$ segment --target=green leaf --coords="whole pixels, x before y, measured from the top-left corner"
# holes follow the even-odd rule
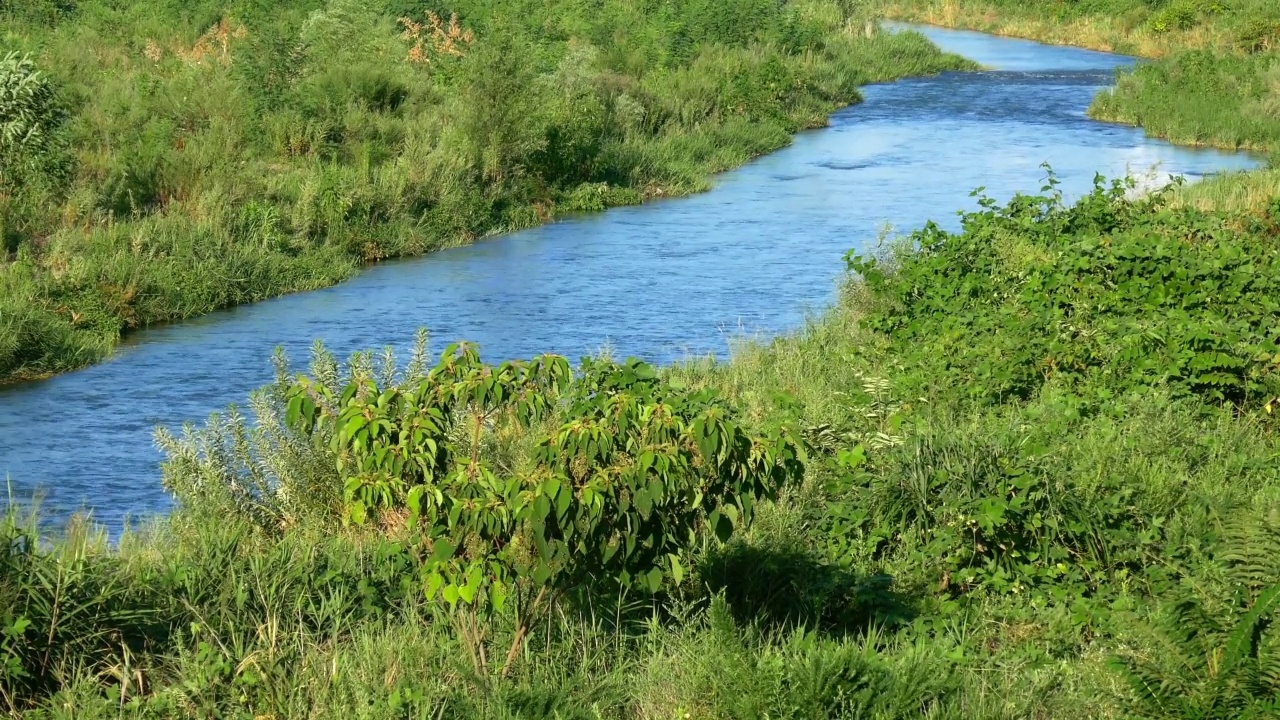
[[[500,581],[495,580],[490,584],[489,591],[489,599],[496,611],[502,612],[509,593],[508,586]]]
[[[444,584],[444,576],[437,572],[433,572],[426,576],[425,589],[426,597],[431,600]]]
[[[558,520],[563,522],[567,512],[571,505],[573,498],[573,491],[568,486],[561,488],[556,498],[556,512]]]
[[[632,501],[640,515],[643,519],[648,520],[653,508],[653,503],[651,498],[647,489],[639,489],[633,496]]]
[[[359,526],[364,524],[367,519],[367,510],[364,502],[360,500],[355,500],[349,504],[348,513],[348,517],[351,522]]]
[[[720,542],[727,542],[733,534],[733,524],[723,515],[718,515],[718,519],[714,524],[714,531]]]
[[[668,555],[672,574],[674,580],[677,585],[681,584],[683,580],[685,571],[681,563],[678,555],[674,554]]]
[[[539,585],[545,585],[550,578],[552,573],[550,566],[544,562],[538,562],[534,569],[533,576],[534,582]]]
[[[647,586],[650,592],[657,592],[661,587],[661,583],[663,575],[662,571],[657,568],[653,568],[644,575]]]
[[[428,562],[431,565],[442,563],[452,558],[457,548],[446,538],[440,538],[435,540],[431,555]]]

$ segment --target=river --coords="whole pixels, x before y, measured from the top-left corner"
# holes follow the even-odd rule
[[[201,420],[271,379],[270,353],[281,344],[300,366],[316,337],[340,353],[392,344],[405,348],[422,325],[440,342],[473,339],[490,361],[554,352],[575,357],[608,349],[662,363],[690,355],[726,354],[731,338],[785,333],[831,301],[846,249],[871,247],[887,225],[905,232],[930,219],[955,228],[957,210],[975,207],[970,191],[979,186],[1001,200],[1018,191],[1039,191],[1048,161],[1070,197],[1087,190],[1095,174],[1178,174],[1193,179],[1218,171],[1251,168],[1256,162],[1242,154],[1182,148],[1144,137],[1139,129],[1096,123],[1083,114],[1091,99],[1132,58],[967,32],[921,28],[936,44],[991,69],[866,87],[864,103],[836,112],[825,129],[803,133],[787,148],[719,177],[710,193],[579,217],[410,260],[382,264],[337,287],[275,299],[132,334],[108,362],[51,379],[0,389],[0,475],[7,474],[13,499],[24,501],[39,493],[46,517],[86,508],[114,533],[126,519],[164,511],[170,502],[161,489],[152,428]]]

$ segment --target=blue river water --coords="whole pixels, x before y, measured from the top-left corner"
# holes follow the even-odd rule
[[[128,518],[166,511],[169,501],[160,486],[153,428],[202,420],[270,380],[272,349],[281,344],[300,366],[317,337],[338,353],[410,343],[417,327],[428,327],[439,346],[459,338],[476,341],[491,361],[555,352],[574,358],[606,349],[663,363],[691,355],[726,355],[732,338],[784,334],[832,300],[846,250],[873,246],[887,227],[904,233],[931,219],[954,228],[957,210],[974,208],[970,190],[982,186],[997,199],[1040,188],[1048,161],[1070,197],[1086,192],[1095,174],[1199,178],[1219,171],[1252,168],[1257,162],[1243,154],[1182,148],[1144,137],[1139,129],[1098,123],[1084,116],[1089,102],[1133,58],[966,32],[921,28],[936,44],[990,69],[866,87],[864,103],[836,112],[827,128],[800,134],[791,146],[719,177],[710,193],[576,218],[411,260],[381,264],[339,286],[245,306],[134,334],[105,363],[51,379],[0,389],[0,476],[8,476],[11,498],[22,502],[39,495],[46,518],[84,509],[114,532]]]

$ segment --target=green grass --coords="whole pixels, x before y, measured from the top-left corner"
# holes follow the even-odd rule
[[[970,66],[917,36],[868,33],[863,10],[833,1],[683,0],[676,2],[457,2],[448,8],[393,0],[371,3],[311,0],[284,6],[252,1],[180,3],[19,0],[0,5],[0,45],[19,54],[5,60],[0,81],[17,92],[0,106],[4,137],[27,138],[1,148],[0,185],[0,381],[64,371],[104,357],[122,332],[281,294],[334,284],[373,261],[422,253],[537,224],[560,215],[705,190],[711,175],[788,144],[795,130],[822,125],[832,109],[859,101],[861,84]]]
[[[1280,671],[1280,533],[1280,446],[1274,418],[1280,372],[1267,310],[1280,276],[1275,244],[1278,216],[1178,207],[1167,192],[1130,199],[1122,186],[1102,187],[1070,208],[1053,194],[982,205],[954,235],[928,227],[870,260],[858,257],[840,304],[790,337],[740,347],[729,363],[689,362],[665,371],[673,387],[713,389],[746,427],[787,431],[806,445],[805,477],[725,544],[702,531],[683,550],[689,574],[656,592],[565,594],[534,628],[509,677],[477,672],[460,617],[422,591],[423,541],[393,513],[363,528],[344,525],[344,476],[336,471],[327,429],[314,437],[284,423],[285,382],[254,395],[248,417],[235,413],[160,439],[178,511],[108,546],[79,525],[37,550],[29,527],[8,520],[0,578],[0,677],[11,712],[31,717],[956,718],[1273,718]],[[500,611],[484,627],[491,658],[511,644],[515,618]],[[528,443],[484,445],[502,467],[519,467]],[[319,352],[310,375],[325,385],[340,385],[338,363]],[[361,355],[351,372],[376,378],[379,363]]]
[[[1140,125],[1150,134],[1182,144],[1203,145],[1273,151],[1280,147],[1280,52],[1248,55],[1201,50],[1191,50],[1176,54],[1158,63],[1146,64],[1121,77],[1115,88],[1100,94],[1091,107],[1090,115],[1105,120]]]

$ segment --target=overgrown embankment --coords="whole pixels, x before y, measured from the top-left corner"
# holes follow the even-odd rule
[[[342,280],[367,262],[421,253],[578,212],[705,189],[710,175],[785,145],[795,130],[824,124],[830,110],[859,100],[859,84],[968,66],[917,36],[879,34],[853,4],[826,0],[678,0],[674,2],[455,2],[447,7],[410,2],[353,2],[349,0],[145,2],[18,0],[0,5],[0,329],[0,381],[68,370],[104,357],[123,331]]]
[[[1275,417],[1280,395],[1280,345],[1273,331],[1280,274],[1280,213],[1238,214],[1171,206],[1167,190],[1134,199],[1124,185],[1100,187],[1068,208],[1049,182],[1044,195],[982,202],[954,235],[929,225],[877,257],[850,257],[851,281],[837,308],[795,336],[744,349],[729,365],[687,365],[658,373],[639,362],[590,361],[574,369],[557,357],[486,367],[469,347],[449,347],[432,369],[422,344],[405,365],[358,355],[346,371],[321,351],[304,377],[285,373],[251,400],[252,421],[233,413],[178,437],[161,433],[166,484],[179,498],[175,515],[112,550],[78,532],[40,551],[12,524],[0,564],[0,702],[31,717],[709,718],[1273,718],[1280,709],[1280,448]]]

